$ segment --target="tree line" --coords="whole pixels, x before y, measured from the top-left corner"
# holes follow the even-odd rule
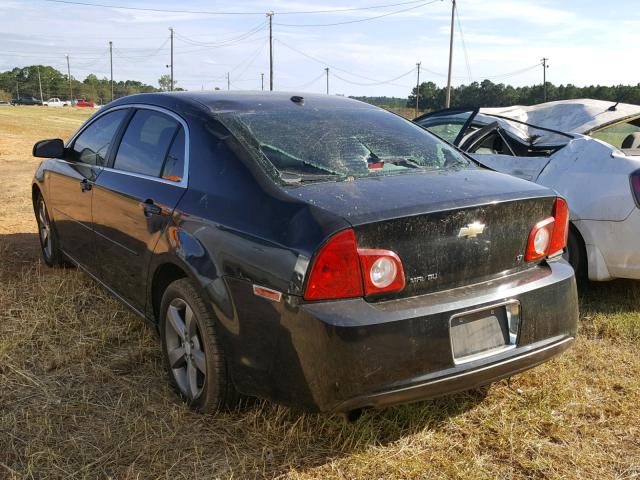
[[[0,100],[7,100],[20,97],[34,97],[40,99],[40,84],[42,88],[42,95],[45,101],[49,98],[56,97],[66,100],[70,99],[70,93],[69,77],[51,66],[36,65],[26,67],[16,68],[0,73]],[[81,81],[71,77],[71,89],[74,98],[81,98],[101,104],[109,102],[111,98],[111,84],[109,79],[105,78],[100,79],[95,74],[91,74]],[[123,81],[114,81],[113,88],[115,98],[138,93],[157,92],[158,88],[133,79]],[[40,82],[38,78],[38,70],[40,77]]]
[[[531,86],[515,87],[500,83],[496,84],[489,80],[486,80],[452,88],[451,101],[451,107],[491,107],[521,105],[531,105],[544,102],[544,88],[542,84]],[[546,97],[548,101],[588,98],[617,102],[640,104],[640,85],[592,86],[579,87],[572,84],[561,85],[557,86],[547,81],[546,88],[547,92]],[[420,85],[419,110],[424,111],[444,108],[446,95],[446,87],[438,87],[434,82],[425,82]],[[406,102],[406,107],[415,107],[416,88],[414,87]]]
[[[0,100],[22,97],[32,97],[40,98],[40,86],[38,80],[38,70],[44,99],[56,97],[66,100],[70,99],[69,77],[51,66],[33,65],[28,67],[16,68],[0,73]],[[542,84],[531,86],[515,87],[501,83],[496,84],[489,80],[452,87],[451,107],[486,107],[536,104],[544,101],[544,89]],[[640,104],[640,85],[592,86],[579,87],[571,84],[557,86],[547,81],[547,101],[581,98],[588,98],[636,104]],[[72,76],[71,83],[74,98],[81,98],[103,104],[111,100],[111,85],[109,79],[90,74],[82,82]],[[429,111],[444,108],[447,89],[429,81],[419,84],[419,111]],[[158,80],[159,88],[134,80],[114,81],[114,98],[133,94],[168,90],[170,85],[169,75],[164,75]],[[365,96],[352,97],[372,104],[394,109],[403,108],[415,108],[416,86],[407,97]],[[174,90],[183,90],[176,87],[174,81]]]
[[[544,89],[542,84],[531,86],[515,87],[501,83],[497,84],[489,80],[452,87],[451,107],[497,107],[517,105],[531,105],[544,102]],[[571,84],[557,86],[547,81],[547,101],[587,98],[635,104],[640,104],[640,85],[594,86],[579,87]],[[440,87],[431,81],[420,83],[419,111],[426,111],[438,110],[445,108],[446,87]],[[414,87],[408,97],[356,96],[350,97],[389,109],[415,108],[416,88]]]

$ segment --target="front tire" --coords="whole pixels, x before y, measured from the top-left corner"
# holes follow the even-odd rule
[[[185,278],[172,282],[164,292],[160,310],[160,333],[165,364],[169,377],[169,382],[177,391],[183,400],[193,409],[202,413],[209,413],[235,407],[238,402],[238,395],[230,379],[226,357],[216,334],[216,325],[214,317],[207,307],[190,280]]]
[[[48,266],[53,267],[63,266],[65,263],[63,254],[59,247],[58,239],[55,230],[54,225],[51,220],[43,196],[38,194],[36,204],[36,218],[42,255],[45,262]]]

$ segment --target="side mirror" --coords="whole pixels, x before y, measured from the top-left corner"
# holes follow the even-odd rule
[[[65,154],[65,149],[63,141],[60,139],[50,139],[46,140],[42,140],[35,143],[33,148],[32,153],[34,157],[45,158],[63,158]]]

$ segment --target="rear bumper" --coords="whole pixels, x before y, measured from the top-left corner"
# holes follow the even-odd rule
[[[268,302],[245,291],[241,302],[235,302],[239,319],[239,330],[233,337],[233,377],[239,390],[246,394],[264,396],[280,403],[298,406],[313,411],[346,411],[365,406],[376,407],[415,401],[477,387],[517,373],[540,364],[569,347],[576,333],[578,314],[577,295],[573,268],[560,260],[485,283],[398,300],[370,303],[361,298],[330,302],[298,303],[297,298],[289,297],[279,303]],[[513,300],[520,303],[521,313],[517,341],[513,347],[464,363],[455,363],[449,329],[451,316]],[[247,289],[246,285],[234,282],[234,289]]]
[[[382,407],[402,403],[408,403],[476,388],[508,377],[541,364],[568,349],[574,341],[573,337],[561,336],[522,348],[516,353],[504,358],[492,358],[490,362],[481,363],[475,366],[467,365],[450,372],[438,372],[425,378],[412,379],[406,382],[406,386],[396,385],[386,391],[374,392],[350,399],[338,405],[335,411],[347,411],[364,407]]]

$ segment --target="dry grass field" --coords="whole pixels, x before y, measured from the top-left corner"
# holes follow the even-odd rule
[[[118,479],[177,478],[360,478],[375,479],[452,478],[639,479],[640,471],[640,282],[621,281],[588,285],[581,293],[580,337],[572,351],[550,363],[492,386],[487,392],[471,392],[411,405],[366,412],[357,423],[345,423],[338,416],[311,415],[259,401],[237,412],[206,416],[189,412],[167,386],[155,333],[84,275],[73,269],[51,270],[41,262],[30,197],[30,179],[38,162],[30,154],[35,139],[57,137],[68,138],[89,112],[35,107],[2,107],[0,115],[0,478],[114,478]]]

